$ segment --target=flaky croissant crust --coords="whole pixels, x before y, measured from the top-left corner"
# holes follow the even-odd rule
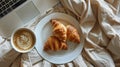
[[[46,51],[50,50],[54,51],[63,50],[67,50],[68,48],[67,44],[66,43],[61,41],[55,36],[50,36],[46,42],[45,41],[44,50]]]
[[[59,40],[64,41],[62,42],[66,42],[67,36],[67,29],[66,28],[60,21],[52,19],[51,22],[51,23],[53,27],[53,35],[59,38]]]
[[[67,50],[68,49],[68,45],[66,44],[66,40],[69,40],[75,43],[79,43],[78,44],[80,43],[80,38],[79,34],[77,30],[74,26],[70,25],[64,26],[66,25],[63,25],[59,20],[55,20],[53,19],[49,22],[51,22],[53,29],[52,33],[53,31],[53,35],[48,38],[44,45],[44,49],[42,50],[46,51],[50,50],[54,51],[63,50]]]
[[[80,43],[80,37],[78,32],[76,28],[75,27],[71,25],[68,25],[66,26],[67,30],[67,39],[71,41],[76,43]]]

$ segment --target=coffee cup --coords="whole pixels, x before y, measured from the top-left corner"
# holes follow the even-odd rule
[[[31,30],[27,28],[20,28],[16,30],[12,33],[11,38],[11,44],[12,46],[17,52],[24,53],[31,51],[34,47],[36,43],[36,38],[35,33]]]

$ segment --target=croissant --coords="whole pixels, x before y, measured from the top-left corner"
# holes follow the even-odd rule
[[[68,25],[66,26],[67,30],[67,39],[75,43],[80,43],[80,37],[76,28],[70,25]]]
[[[66,28],[60,21],[52,19],[51,22],[51,23],[53,27],[53,35],[55,36],[60,40],[64,42],[66,42],[67,36],[67,29]]]
[[[53,36],[50,36],[46,42],[45,41],[44,49],[42,50],[46,51],[50,50],[54,51],[63,50],[67,50],[68,48],[67,44],[64,42],[60,41],[57,37]]]

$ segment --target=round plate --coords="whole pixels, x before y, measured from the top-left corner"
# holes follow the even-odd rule
[[[45,17],[40,21],[36,27],[35,32],[37,39],[36,38],[36,43],[35,47],[40,55],[46,60],[52,63],[57,64],[63,64],[69,62],[73,60],[79,56],[83,48],[83,43],[82,39],[83,40],[81,35],[80,34],[81,33],[80,30],[79,24],[77,20],[73,18],[73,17],[63,13],[53,13]],[[46,52],[43,50],[44,45],[48,38],[49,37],[52,35],[52,27],[50,21],[52,19],[60,19],[65,20],[65,22],[61,22],[66,25],[69,24],[73,25],[78,31],[80,36],[81,42],[79,43],[81,44],[76,44],[72,42],[68,41],[67,40],[68,50],[62,50],[58,51]]]

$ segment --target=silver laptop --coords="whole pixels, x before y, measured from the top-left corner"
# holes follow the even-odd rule
[[[15,29],[24,25],[31,22],[33,20],[37,17],[39,16],[37,15],[41,15],[46,11],[51,8],[58,3],[58,0],[0,0],[0,35],[6,38],[10,37],[12,33]]]

